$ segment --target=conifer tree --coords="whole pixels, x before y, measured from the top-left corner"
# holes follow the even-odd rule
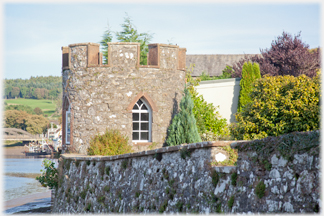
[[[101,38],[103,38],[100,42],[100,43],[102,47],[101,50],[102,48],[103,64],[108,64],[108,47],[107,43],[112,41],[113,35],[112,37],[112,32],[111,32],[109,24],[108,23],[108,28],[104,33],[103,37]]]
[[[201,139],[196,125],[196,121],[192,110],[194,105],[189,91],[186,87],[184,93],[184,95],[180,103],[180,112],[174,117],[170,126],[169,125],[168,133],[168,137],[166,141],[167,146],[172,146],[179,145],[185,143],[190,143],[201,142]]]
[[[138,32],[135,26],[132,22],[132,20],[130,16],[126,13],[126,17],[124,19],[124,23],[121,25],[123,29],[121,32],[116,32],[116,34],[118,41],[123,42],[139,42],[140,44],[140,64],[143,65],[147,65],[148,44],[152,38],[152,35],[148,33],[138,33]]]
[[[241,112],[243,107],[248,103],[251,102],[251,99],[249,95],[252,90],[252,84],[256,79],[261,78],[260,70],[259,65],[258,63],[253,63],[249,61],[250,62],[245,62],[242,68],[242,78],[240,82],[240,91],[238,108],[238,112]]]

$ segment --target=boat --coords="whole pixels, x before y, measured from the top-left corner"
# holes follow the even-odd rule
[[[28,148],[28,151],[25,151],[25,155],[28,156],[32,156],[47,155],[51,155],[54,151],[53,147],[46,142],[46,141],[43,140],[38,144],[34,142],[31,142],[27,145],[24,146]]]

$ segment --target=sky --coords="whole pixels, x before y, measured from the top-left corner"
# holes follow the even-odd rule
[[[242,2],[219,2],[189,3],[168,1],[155,3],[140,2],[136,3],[99,2],[93,3],[87,2],[47,3],[18,1],[12,3],[8,2],[2,3],[2,40],[3,44],[2,49],[2,79],[14,79],[19,78],[28,79],[32,76],[61,76],[62,58],[61,47],[76,43],[89,42],[99,43],[108,23],[112,32],[118,32],[122,30],[121,26],[127,13],[140,33],[149,33],[153,35],[152,43],[171,43],[187,49],[187,54],[259,54],[260,50],[270,48],[272,42],[285,31],[295,36],[301,31],[301,40],[312,48],[320,46],[321,20],[320,12],[321,6],[319,2],[313,1],[309,3],[303,2],[268,3]],[[118,40],[114,34],[113,42]]]

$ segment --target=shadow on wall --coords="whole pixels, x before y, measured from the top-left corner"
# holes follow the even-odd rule
[[[240,85],[235,84],[234,86],[233,97],[232,96],[231,110],[230,123],[235,123],[237,122],[235,116],[237,112],[238,106],[239,97],[240,93]],[[236,83],[238,82],[239,84],[240,80],[241,79],[237,80],[236,79]]]
[[[171,115],[171,119],[168,126],[167,131],[167,133],[163,144],[163,148],[164,147],[168,146],[166,145],[166,141],[168,137],[169,133],[168,135],[168,129],[172,122],[172,121],[176,114],[178,114],[179,110],[179,105],[177,101],[177,98],[178,94],[179,93],[175,92],[175,95],[173,99],[173,106]]]

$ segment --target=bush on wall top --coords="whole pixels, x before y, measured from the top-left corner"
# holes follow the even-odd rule
[[[89,148],[87,149],[88,155],[97,155],[110,156],[124,154],[130,153],[132,152],[131,147],[128,143],[128,137],[123,136],[118,130],[109,130],[107,129],[103,135],[97,134],[99,135],[96,135],[91,139]]]
[[[237,114],[236,117],[238,123],[231,128],[232,135],[237,139],[242,140],[242,139],[246,140],[263,138],[269,136],[276,136],[296,131],[309,131],[318,129],[320,118],[319,114],[320,80],[320,74],[313,78],[302,75],[298,77],[288,76],[265,77],[265,78],[257,80],[254,84],[254,88],[250,95],[253,100],[243,108],[242,112]]]

